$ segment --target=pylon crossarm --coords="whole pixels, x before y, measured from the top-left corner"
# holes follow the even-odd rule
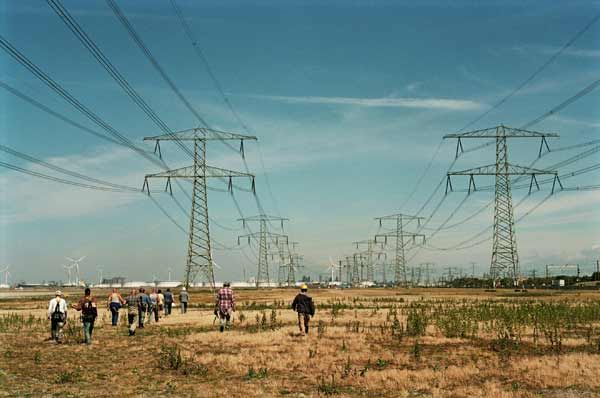
[[[198,177],[205,178],[221,178],[244,177],[254,178],[254,174],[241,172],[209,166],[204,166],[205,171],[205,175],[195,173],[197,169],[193,166],[187,166],[181,168],[153,174],[146,175],[146,178],[193,178]]]
[[[395,214],[393,214],[385,216],[380,217],[376,217],[375,220],[383,221],[384,220],[395,220],[399,218],[399,217],[406,221],[415,220],[419,221],[425,219],[425,217],[422,217],[410,215],[399,213]]]
[[[184,141],[207,140],[257,140],[257,137],[253,136],[244,135],[200,127],[161,135],[148,137],[145,137],[144,140],[150,141],[154,140],[159,141]]]
[[[252,216],[238,219],[237,221],[241,221],[245,222],[252,221],[263,221],[261,220],[268,221],[289,221],[289,219],[287,218],[263,214],[263,215]]]
[[[448,172],[448,176],[455,175],[465,175],[469,176],[480,175],[489,175],[491,176],[499,174],[504,175],[529,175],[533,174],[540,175],[545,175],[556,174],[556,171],[552,170],[544,170],[510,164],[507,164],[507,169],[504,171],[498,171],[496,163],[490,165],[482,166],[465,170]]]
[[[542,138],[547,137],[556,138],[560,136],[555,133],[546,133],[508,127],[501,125],[496,127],[455,134],[446,134],[443,138],[502,138],[504,137],[509,138],[530,138],[535,137]]]

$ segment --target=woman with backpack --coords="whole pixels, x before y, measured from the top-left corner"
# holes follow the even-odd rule
[[[55,298],[51,299],[49,303],[48,312],[48,317],[51,321],[51,339],[56,343],[61,343],[62,341],[63,332],[62,331],[67,319],[67,302],[62,297],[62,293],[59,289],[55,294]]]

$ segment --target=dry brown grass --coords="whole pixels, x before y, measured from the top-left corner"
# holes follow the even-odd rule
[[[271,323],[272,309],[262,307],[275,303],[289,305],[296,291],[271,289],[264,291],[238,291],[239,310],[232,332],[219,333],[210,307],[213,297],[207,292],[192,292],[193,308],[185,315],[180,315],[177,308],[172,316],[138,331],[134,338],[128,337],[125,326],[113,328],[109,325],[109,313],[103,311],[95,331],[95,343],[90,347],[78,344],[76,335],[70,335],[66,344],[55,345],[47,341],[49,325],[34,323],[0,331],[0,396],[63,397],[145,396],[201,397],[253,397],[276,396],[305,397],[320,396],[359,397],[600,397],[600,353],[575,334],[564,339],[561,352],[553,352],[544,341],[533,342],[530,330],[525,330],[519,347],[501,351],[494,347],[494,334],[482,332],[471,338],[445,338],[433,325],[429,325],[424,336],[395,338],[390,332],[389,311],[391,306],[402,306],[415,301],[436,299],[448,306],[467,300],[497,299],[518,302],[525,299],[501,292],[491,293],[460,290],[316,290],[311,293],[321,308],[313,320],[310,336],[303,337],[297,334],[295,314],[281,305],[275,305],[276,324]],[[45,299],[0,300],[0,315],[10,313],[44,316]],[[556,294],[549,292],[532,299],[543,301],[575,302],[600,299],[599,293],[571,294]],[[355,308],[340,309],[334,317],[330,305],[335,298]],[[180,365],[169,367],[163,353],[172,348],[172,359]],[[74,314],[71,323],[74,332],[79,332],[79,323]],[[398,312],[398,320],[405,325],[406,314]],[[68,292],[70,302],[77,297],[76,292]],[[357,330],[349,326],[353,322],[361,322]],[[260,326],[263,311],[268,322]],[[240,312],[247,319],[239,321]],[[317,325],[320,320],[322,324],[320,334]]]

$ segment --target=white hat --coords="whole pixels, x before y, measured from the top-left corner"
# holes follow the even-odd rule
[[[55,293],[56,296],[62,296],[62,292],[59,290],[58,289]]]
[[[181,290],[183,291],[186,291],[186,288],[184,287],[183,286]]]

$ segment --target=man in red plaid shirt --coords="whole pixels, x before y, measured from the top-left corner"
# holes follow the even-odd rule
[[[215,311],[215,315],[219,317],[220,323],[220,332],[223,332],[225,328],[229,329],[231,325],[231,316],[235,309],[235,299],[233,290],[230,287],[230,282],[225,282],[222,287],[218,292],[216,296]]]

